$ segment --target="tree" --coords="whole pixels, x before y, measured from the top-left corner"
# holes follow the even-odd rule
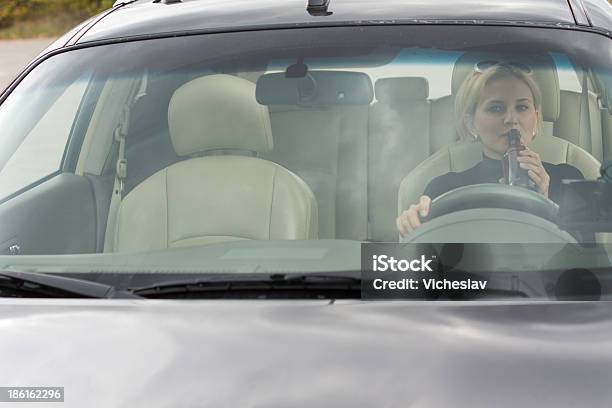
[[[96,14],[108,8],[112,7],[114,0],[0,0],[0,28],[4,28],[9,26],[15,22],[30,19],[34,19],[53,14],[62,13],[68,14],[78,18],[83,19]]]

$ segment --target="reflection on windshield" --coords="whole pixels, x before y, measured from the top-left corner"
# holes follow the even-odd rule
[[[191,269],[190,261],[170,254],[183,248],[245,247],[252,242],[283,242],[282,250],[269,248],[260,254],[263,263],[247,260],[231,267],[221,261],[211,271],[202,257],[199,271],[270,272],[263,261],[287,257],[278,268],[297,272],[357,270],[355,253],[328,263],[304,265],[299,245],[316,241],[322,250],[337,242],[483,243],[605,243],[609,236],[593,214],[581,218],[566,209],[585,208],[568,200],[581,190],[594,201],[608,193],[601,183],[587,184],[599,177],[600,164],[611,157],[606,112],[610,61],[604,61],[609,40],[597,35],[505,27],[493,38],[488,27],[470,27],[452,36],[442,27],[370,27],[366,30],[336,28],[197,36],[108,45],[75,50],[49,58],[31,72],[0,106],[0,146],[0,252],[9,255],[45,255],[48,269],[78,270],[53,256],[72,254],[104,254],[100,264],[136,270],[140,267],[120,255],[134,253],[159,254],[156,259],[168,268]],[[45,163],[34,170],[28,163]]]

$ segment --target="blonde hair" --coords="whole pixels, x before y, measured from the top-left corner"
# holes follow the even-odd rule
[[[493,65],[481,72],[473,71],[463,82],[458,91],[455,101],[455,125],[460,138],[464,140],[475,141],[476,138],[468,126],[467,120],[472,120],[475,114],[477,105],[483,90],[486,85],[491,82],[502,78],[513,77],[521,80],[530,88],[533,98],[535,109],[538,113],[536,129],[534,137],[541,133],[543,120],[541,107],[542,101],[541,91],[531,75],[512,65],[506,65],[502,63]]]

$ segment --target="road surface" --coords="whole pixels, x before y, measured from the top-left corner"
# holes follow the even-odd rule
[[[55,40],[53,39],[26,39],[24,40],[0,40],[0,88],[4,89],[17,74],[35,57],[50,44]]]

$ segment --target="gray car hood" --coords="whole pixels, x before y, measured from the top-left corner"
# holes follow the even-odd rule
[[[65,386],[65,407],[288,407],[517,407],[524,406],[585,407],[611,407],[612,395],[612,303],[514,303],[380,302],[212,301],[2,300],[0,304],[0,348],[2,355],[0,386]]]

